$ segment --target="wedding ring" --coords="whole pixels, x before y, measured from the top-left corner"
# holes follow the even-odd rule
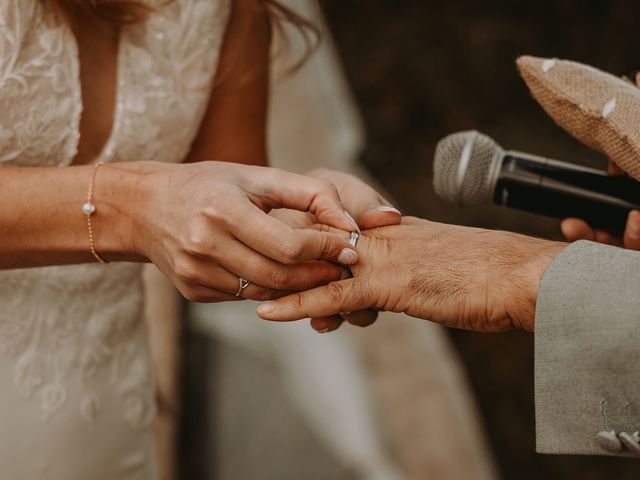
[[[349,243],[355,248],[357,245],[359,238],[360,234],[357,232],[351,232]]]
[[[349,242],[354,248],[356,248],[359,238],[360,234],[357,232],[351,232]],[[343,317],[347,317],[352,313],[350,312],[342,312],[340,315]]]
[[[235,295],[236,297],[240,297],[243,290],[249,286],[250,284],[250,282],[246,280],[241,277],[238,278],[239,282],[239,286],[238,290]]]

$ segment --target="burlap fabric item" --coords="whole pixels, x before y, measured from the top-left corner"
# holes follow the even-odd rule
[[[566,60],[537,58],[529,56],[522,56],[517,61],[518,68],[532,95],[558,125],[584,144],[604,154],[635,179],[640,180],[640,89],[631,83],[590,66]]]

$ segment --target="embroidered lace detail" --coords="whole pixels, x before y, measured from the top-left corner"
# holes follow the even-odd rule
[[[79,125],[81,109],[81,90],[73,83],[78,81],[78,66],[76,45],[72,33],[43,12],[38,3],[32,0],[6,0],[0,8],[0,106],[2,113],[0,124],[0,164],[34,166],[67,164],[75,155],[79,134]]]
[[[142,428],[149,425],[154,415],[153,390],[144,325],[141,320],[143,304],[140,265],[111,264],[106,266],[98,265],[86,265],[5,271],[0,272],[0,353],[15,360],[14,381],[21,394],[40,403],[43,420],[47,420],[67,404],[71,404],[86,421],[93,425],[101,409],[100,397],[93,391],[96,383],[106,382],[117,391],[122,401],[124,416],[134,428]],[[84,392],[80,398],[69,398],[68,388]]]
[[[119,77],[120,93],[117,103],[115,126],[112,141],[108,143],[104,153],[114,155],[117,160],[137,159],[172,162],[185,157],[195,137],[205,111],[213,82],[213,76],[223,38],[220,34],[228,21],[230,3],[207,0],[193,0],[170,3],[144,25],[133,27],[124,32],[121,47],[121,61],[129,68],[121,68]]]
[[[0,361],[12,361],[14,385],[30,404],[38,405],[43,421],[47,421],[63,410],[72,409],[89,424],[96,424],[107,401],[100,397],[106,386],[122,401],[121,414],[134,429],[147,428],[153,418],[155,405],[142,311],[143,293],[139,265],[130,264],[72,266],[0,271]],[[116,115],[112,133],[102,154],[102,161],[156,160],[170,162],[181,162],[189,151],[206,108],[230,7],[229,0],[176,0],[154,13],[145,24],[124,27],[120,43]],[[42,8],[40,0],[4,0],[0,8],[0,166],[67,166],[76,156],[82,103],[77,43],[69,28]]]

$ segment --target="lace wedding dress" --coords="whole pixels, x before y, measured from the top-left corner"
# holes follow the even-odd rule
[[[8,480],[41,478],[67,480],[98,479],[151,479],[156,477],[153,439],[150,428],[155,409],[146,334],[142,313],[144,299],[139,264],[114,263],[0,271],[0,478]],[[230,0],[177,0],[165,6],[157,0],[158,9],[146,23],[123,27],[119,46],[117,99],[112,133],[98,161],[154,160],[179,163],[187,154],[204,114],[230,9]],[[77,42],[67,25],[49,13],[38,0],[3,0],[0,4],[0,166],[68,166],[77,152],[82,105]]]

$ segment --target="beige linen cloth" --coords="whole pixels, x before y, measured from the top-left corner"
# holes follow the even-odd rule
[[[358,329],[346,325],[338,332],[323,336],[312,331],[306,321],[283,326],[260,321],[255,314],[256,303],[244,302],[240,304],[194,305],[188,327],[238,345],[278,365],[287,391],[307,423],[338,459],[364,479],[452,479],[485,480],[497,478],[463,368],[442,327],[396,314],[382,314],[377,324],[367,329]],[[270,125],[270,157],[274,166],[298,172],[305,172],[321,166],[355,173],[366,180],[372,182],[354,163],[364,142],[360,119],[342,75],[333,46],[325,28],[322,47],[297,74],[288,77],[284,71],[301,48],[300,39],[292,31],[293,47],[286,56],[278,56],[274,65]],[[160,398],[160,428],[167,434],[176,430],[172,415],[175,407],[174,376],[178,359],[174,345],[178,311],[176,297],[167,294],[165,281],[155,275],[149,275],[152,316],[165,331],[155,338]],[[315,0],[288,0],[290,6],[320,23],[321,15]],[[164,459],[173,459],[169,446],[165,444]]]
[[[640,180],[640,89],[632,83],[587,65],[572,61],[550,58],[539,58],[528,56],[518,58],[517,64],[520,72],[535,99],[558,125],[582,143],[604,154],[632,177]]]

